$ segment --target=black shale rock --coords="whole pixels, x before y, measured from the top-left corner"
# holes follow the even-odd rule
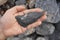
[[[35,22],[44,15],[45,11],[41,12],[31,12],[21,16],[22,15],[18,15],[15,17],[17,21],[22,27],[26,27],[31,24]]]

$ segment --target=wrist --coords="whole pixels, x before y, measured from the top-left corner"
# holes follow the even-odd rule
[[[1,31],[0,36],[0,40],[5,40],[7,38],[5,36]]]
[[[3,31],[0,27],[0,40],[5,40],[6,38],[6,36],[5,36]]]
[[[3,26],[1,22],[0,23],[0,40],[5,40],[6,39],[6,35],[5,37]]]

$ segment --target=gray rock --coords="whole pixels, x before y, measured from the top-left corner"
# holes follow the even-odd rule
[[[26,38],[21,38],[18,40],[33,40],[33,39],[29,37],[24,37]]]
[[[28,37],[23,40],[34,40],[32,38]]]
[[[17,5],[25,5],[26,4],[26,0],[18,0],[14,3]]]
[[[31,34],[35,32],[35,28],[32,28],[28,30],[23,34],[26,36]]]
[[[5,4],[8,0],[0,0],[0,5],[1,5]]]
[[[11,37],[7,38],[7,40],[19,40],[19,38],[17,37]]]
[[[60,20],[59,11],[59,9],[57,5],[56,0],[36,0],[35,6],[36,8],[40,8],[46,11],[47,11],[47,21],[46,19],[47,22],[56,23]]]
[[[19,40],[19,38],[14,38],[11,40]]]
[[[59,14],[60,12],[60,3],[58,3],[59,9]]]
[[[23,34],[21,34],[17,36],[21,39],[25,37],[25,35]]]
[[[55,28],[52,24],[48,23],[42,23],[42,25],[40,25],[40,26],[36,28],[36,33],[42,35],[49,35],[53,33],[55,29]]]
[[[39,37],[35,40],[48,40],[48,38],[43,37]]]
[[[55,24],[56,30],[60,31],[60,20],[59,22]],[[59,9],[59,17],[60,15],[60,3],[58,3]]]

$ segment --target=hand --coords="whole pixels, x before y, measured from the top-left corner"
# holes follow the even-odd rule
[[[34,23],[27,26],[27,28],[24,28],[20,25],[18,23],[15,18],[15,16],[20,15],[24,15],[24,13],[35,12],[40,12],[44,10],[38,8],[34,9],[30,9],[28,10],[23,6],[16,6],[12,8],[6,11],[6,12],[1,18],[0,23],[3,29],[2,29],[4,34],[6,37],[16,35],[23,33],[28,29],[36,27],[42,23],[42,21],[46,19],[46,14],[39,19]]]

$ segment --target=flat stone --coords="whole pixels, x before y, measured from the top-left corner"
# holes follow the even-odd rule
[[[54,25],[56,26],[56,30],[60,31],[60,21]],[[59,6],[59,14],[60,14],[60,3],[58,3],[58,6]],[[60,16],[60,15],[59,15]]]
[[[49,35],[53,33],[55,29],[55,28],[52,24],[48,23],[42,23],[42,25],[40,25],[40,26],[36,28],[36,33],[40,35]]]
[[[26,4],[26,0],[18,0],[14,3],[17,5],[25,5]]]
[[[59,9],[57,5],[56,0],[36,0],[35,6],[36,8],[40,8],[46,11],[47,11],[47,17],[46,22],[57,23],[60,19],[59,13]]]

